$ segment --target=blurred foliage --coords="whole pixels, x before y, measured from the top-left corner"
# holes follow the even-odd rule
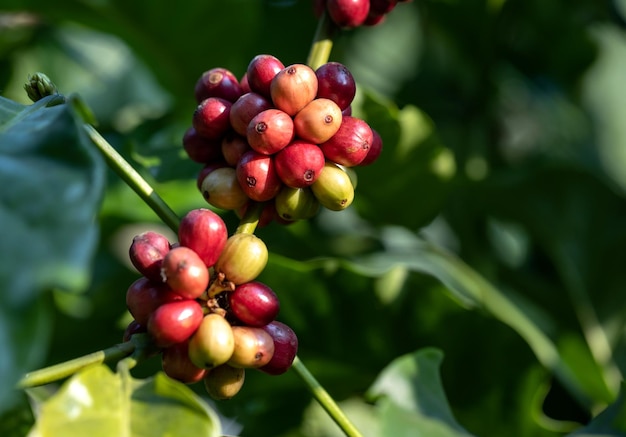
[[[271,249],[270,263],[260,279],[276,290],[281,299],[280,319],[294,327],[300,339],[300,358],[367,435],[396,435],[422,425],[434,435],[520,436],[603,435],[626,435],[623,395],[619,396],[626,365],[626,275],[620,254],[625,248],[626,140],[624,98],[626,7],[624,1],[458,0],[416,0],[398,5],[381,26],[341,32],[330,57],[349,66],[360,88],[352,111],[381,133],[386,148],[377,164],[357,169],[358,185],[354,206],[342,213],[323,212],[315,219],[285,227],[273,224],[257,231]],[[133,235],[150,228],[166,233],[154,214],[110,171],[104,187],[89,169],[89,152],[69,148],[44,170],[15,173],[17,164],[7,161],[10,149],[37,137],[35,128],[24,124],[18,137],[9,137],[3,122],[14,117],[28,101],[22,86],[31,72],[46,72],[64,95],[79,94],[94,111],[100,132],[147,178],[178,214],[206,205],[194,186],[199,166],[186,158],[179,143],[194,110],[193,85],[203,71],[220,65],[241,76],[253,55],[270,52],[286,64],[305,61],[316,24],[309,1],[189,1],[175,6],[161,1],[81,0],[5,0],[0,8],[0,94],[13,101],[0,116],[0,179],[3,183],[0,225],[4,285],[0,300],[0,375],[10,382],[21,372],[72,358],[119,342],[127,321],[124,293],[137,274],[129,265],[126,254]],[[222,416],[223,433],[260,436],[340,436],[292,371],[278,378],[249,371],[243,390],[234,400],[213,405]],[[20,233],[16,213],[36,212],[42,201],[61,198],[56,183],[91,190],[87,200],[46,214],[45,235]],[[22,436],[32,418],[26,398],[2,388],[0,435]],[[64,119],[50,138],[76,144],[75,114],[70,109],[48,108]],[[427,390],[433,384],[434,419],[418,398],[408,407],[396,398]],[[30,251],[45,261],[42,268],[22,262],[18,256],[42,238],[51,246]],[[161,366],[155,357],[132,371],[137,378],[151,377]],[[380,374],[392,378],[395,385],[375,399],[370,396]],[[82,260],[72,270],[49,267],[73,257]],[[233,213],[223,214],[231,231],[238,223]],[[14,287],[19,277],[42,282]],[[11,312],[7,303],[19,298],[22,306]],[[69,171],[56,180],[55,164]],[[92,228],[95,213],[100,233]],[[202,397],[203,387],[190,386]],[[29,194],[14,191],[29,186]]]

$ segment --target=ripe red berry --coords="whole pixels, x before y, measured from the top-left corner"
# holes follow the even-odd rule
[[[269,109],[273,107],[269,100],[258,93],[251,92],[243,95],[232,105],[229,116],[229,120],[233,130],[242,136],[246,136],[248,126],[253,118],[262,111]]]
[[[296,114],[294,121],[294,126],[296,134],[299,138],[312,143],[317,144],[323,143],[332,137],[337,131],[341,125],[342,115],[341,110],[336,103],[329,99],[319,98],[312,101]]]
[[[222,218],[214,212],[205,208],[200,208],[189,211],[181,220],[179,227],[178,235],[180,244],[193,250],[203,261],[207,267],[213,266],[218,258],[228,238],[228,232],[225,224]]]
[[[182,300],[181,296],[171,291],[166,284],[153,282],[145,277],[141,277],[132,283],[127,290],[126,295],[126,304],[130,313],[139,324],[146,326],[150,315],[160,306],[165,303]]]
[[[336,103],[342,111],[346,110],[350,105],[354,98],[356,93],[356,84],[352,75],[346,66],[338,62],[329,62],[319,67],[315,72],[318,80],[318,86],[317,97],[330,99]]]
[[[209,283],[209,273],[207,267],[199,256],[190,248],[184,246],[180,246],[172,249],[167,253],[162,262],[161,273],[163,280],[170,287],[172,291],[187,299],[194,299],[200,297],[207,287]]]
[[[365,158],[369,151],[373,139],[373,135],[370,127],[364,120],[346,115],[342,120],[339,130],[326,142],[319,145],[327,160],[348,167],[356,166]]]
[[[234,132],[229,132],[223,139],[221,143],[221,151],[226,163],[234,168],[244,153],[251,149],[245,137]]]
[[[283,183],[288,186],[294,188],[303,188],[312,184],[316,180],[325,164],[325,158],[323,153],[319,146],[302,140],[295,140],[286,147],[275,155],[274,160],[277,174]]]
[[[282,184],[276,172],[273,157],[271,156],[262,154],[254,150],[251,150],[243,155],[236,168],[237,175],[240,185],[248,197],[253,200],[261,202],[272,199],[280,190]]]
[[[279,375],[284,373],[290,368],[297,353],[298,347],[298,339],[294,331],[287,325],[279,321],[274,321],[262,328],[272,337],[275,346],[274,353],[271,360],[265,365],[258,369],[271,375]]]
[[[148,231],[134,237],[129,250],[129,257],[131,262],[138,272],[152,281],[159,282],[161,279],[160,274],[161,264],[164,257],[170,250],[170,244],[166,236],[153,231]]]
[[[221,158],[221,151],[220,142],[216,140],[211,140],[198,134],[195,128],[191,127],[184,133],[182,141],[184,150],[192,161],[200,163],[208,163],[217,160]]]
[[[327,11],[333,22],[335,22],[338,26],[346,28],[353,28],[362,25],[367,17],[370,5],[370,0],[327,0]]]
[[[281,150],[289,144],[294,136],[294,126],[292,118],[286,113],[278,109],[268,109],[256,115],[249,124],[247,130],[247,140],[250,147],[260,153],[267,155],[273,154]]]
[[[214,68],[205,71],[197,81],[194,88],[194,94],[197,102],[199,103],[210,97],[218,97],[233,102],[243,93],[238,80],[232,72],[224,68]]]
[[[284,64],[277,58],[271,55],[265,54],[261,54],[254,57],[250,62],[246,70],[248,83],[251,90],[267,98],[271,97],[270,88],[272,79],[284,68]]]
[[[182,300],[166,303],[160,306],[150,315],[147,326],[148,333],[152,336],[157,346],[162,348],[186,341],[197,329],[203,318],[203,311],[201,306],[196,300]]]
[[[373,140],[370,146],[368,153],[364,159],[359,164],[359,166],[364,166],[369,165],[376,161],[379,157],[382,152],[383,144],[382,139],[380,135],[376,130],[372,129]]]
[[[290,116],[294,116],[300,110],[316,97],[318,86],[318,80],[314,70],[307,65],[303,64],[294,64],[284,68],[273,78],[270,88],[271,98],[275,107],[286,113]]]
[[[198,105],[193,114],[192,120],[192,124],[198,134],[211,140],[221,140],[222,136],[230,129],[230,121],[229,116],[232,103],[222,98],[211,97],[204,100]]]
[[[278,314],[280,308],[279,299],[273,290],[267,285],[257,281],[252,281],[237,286],[233,292],[229,294],[229,301],[230,309],[237,319],[246,325],[259,327],[264,326],[271,322]]]
[[[207,373],[206,369],[199,368],[192,363],[189,357],[188,350],[188,340],[183,342],[175,344],[164,349],[161,356],[162,368],[165,374],[172,378],[187,384],[191,384],[200,381]]]

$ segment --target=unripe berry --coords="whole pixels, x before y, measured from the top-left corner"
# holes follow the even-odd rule
[[[207,392],[210,397],[215,400],[225,400],[230,399],[240,391],[245,381],[245,369],[241,368],[235,368],[226,364],[214,368],[204,376],[204,385]]]
[[[293,64],[282,69],[273,79],[270,86],[271,98],[275,107],[283,111],[289,115],[293,116],[316,97],[318,86],[318,81],[314,70],[304,64]]]
[[[230,167],[223,167],[214,170],[205,176],[201,186],[201,191],[204,198],[207,202],[216,208],[227,210],[235,210],[241,207],[249,200],[238,181],[235,168]]]
[[[204,100],[210,97],[218,97],[233,102],[243,93],[238,80],[234,74],[225,68],[214,68],[204,72],[197,81],[194,88],[194,94],[197,102],[200,103]]]
[[[283,219],[291,221],[308,219],[312,217],[318,212],[320,204],[310,187],[300,188],[293,188],[286,186],[281,189],[275,200],[275,206],[277,214]]]
[[[281,150],[289,144],[294,136],[294,126],[292,118],[286,113],[278,109],[268,109],[256,115],[248,125],[246,137],[250,147],[260,153],[267,155],[273,154]]]
[[[331,210],[336,211],[346,209],[352,202],[354,198],[354,188],[350,179],[347,173],[335,164],[331,162],[327,162],[319,177],[314,184],[311,185],[311,189],[321,205]]]
[[[312,101],[296,114],[294,121],[294,126],[296,134],[299,138],[312,143],[317,144],[323,143],[332,137],[337,131],[341,125],[342,117],[341,109],[331,100],[323,98],[319,98]]]
[[[161,270],[161,275],[164,282],[170,287],[172,291],[187,299],[194,299],[200,297],[207,287],[209,282],[209,273],[207,267],[199,256],[191,248],[180,246],[172,249],[167,253],[163,260]]]
[[[336,134],[324,143],[320,144],[320,148],[327,160],[349,167],[356,166],[367,156],[370,146],[373,141],[373,134],[368,124],[364,121],[358,118],[347,116],[343,119],[340,127]]]
[[[247,78],[249,86],[252,91],[262,95],[265,97],[270,98],[270,87],[272,79],[284,68],[284,64],[277,58],[271,55],[265,54],[261,54],[254,57],[250,62],[247,68]]]
[[[266,365],[271,359],[275,349],[273,340],[270,334],[260,327],[240,326],[232,326],[235,346],[232,356],[227,362],[230,366],[242,368],[257,368]]]
[[[282,184],[276,172],[274,161],[272,156],[262,154],[254,150],[251,150],[243,155],[236,169],[238,180],[243,190],[250,199],[260,202],[263,202],[272,199],[280,190]]]
[[[222,315],[211,313],[204,316],[197,329],[190,338],[188,350],[189,358],[196,367],[207,369],[211,369],[227,362],[232,355],[234,348],[234,339],[232,330],[230,325]]]
[[[253,234],[240,233],[230,236],[220,256],[215,265],[215,270],[218,275],[222,274],[227,282],[229,281],[237,285],[252,281],[262,272],[266,265],[268,260],[268,251],[266,245],[260,238]]]
[[[277,174],[283,183],[288,186],[294,188],[303,188],[311,185],[316,180],[325,164],[325,158],[323,152],[317,145],[301,140],[295,140],[286,147],[275,155],[274,160]]]

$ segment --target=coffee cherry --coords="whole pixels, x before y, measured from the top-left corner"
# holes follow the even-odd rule
[[[223,167],[214,170],[207,175],[203,181],[201,187],[201,191],[204,198],[208,203],[217,208],[227,210],[236,210],[248,202],[248,198],[238,181],[235,168],[229,167]]]
[[[251,92],[243,95],[232,105],[229,116],[229,119],[232,129],[239,134],[245,137],[247,133],[247,129],[250,122],[256,115],[265,110],[273,108],[272,104],[268,99],[257,93]]]
[[[293,64],[282,69],[273,79],[270,86],[271,99],[275,107],[291,116],[293,116],[316,97],[318,86],[318,81],[315,72],[308,66],[304,64]]]
[[[246,325],[259,327],[264,326],[273,321],[278,314],[280,308],[279,299],[273,290],[265,284],[255,281],[251,281],[237,286],[233,292],[229,294],[229,304],[230,310],[237,319]]]
[[[163,348],[187,340],[197,329],[203,318],[203,312],[202,308],[198,302],[194,300],[181,300],[167,303],[160,306],[150,315],[147,326],[148,333],[153,337],[156,345]]]
[[[164,373],[171,378],[182,382],[186,384],[191,384],[200,381],[207,373],[206,369],[200,368],[194,365],[189,358],[188,351],[188,340],[183,342],[172,345],[162,350],[161,360]]]
[[[224,364],[213,369],[204,376],[204,385],[207,392],[210,397],[215,400],[225,400],[230,399],[238,393],[243,386],[245,379],[245,369],[241,368],[235,368],[226,364]]]
[[[232,103],[224,99],[220,98],[211,97],[202,101],[197,107],[193,114],[192,120],[192,124],[196,131],[202,136],[212,140],[221,140],[222,136],[230,129],[230,123],[229,116]]]
[[[353,28],[362,25],[368,15],[370,4],[370,0],[327,0],[327,10],[330,17],[338,26],[346,28]]]
[[[162,279],[170,287],[172,291],[187,299],[194,299],[200,297],[207,287],[209,283],[209,273],[207,267],[199,256],[191,248],[180,246],[172,249],[167,253],[162,262],[161,273]]]
[[[349,167],[356,166],[367,156],[370,146],[373,141],[373,134],[368,124],[364,121],[358,118],[348,116],[343,118],[340,128],[334,136],[324,143],[320,144],[320,148],[327,160]]]
[[[253,234],[241,233],[230,236],[220,256],[215,265],[215,270],[218,275],[222,274],[226,280],[238,285],[254,280],[264,269],[268,260],[268,251],[266,245],[260,238]]]
[[[188,351],[189,358],[194,365],[200,368],[208,369],[212,369],[227,362],[232,355],[234,348],[234,338],[231,326],[222,315],[214,313],[209,313],[203,318],[198,327],[189,340]]]
[[[250,199],[260,202],[263,202],[272,199],[279,191],[282,184],[276,172],[273,157],[262,154],[254,150],[251,150],[243,155],[236,168],[237,176],[240,184],[243,190]]]
[[[294,188],[303,188],[311,185],[317,178],[325,164],[325,158],[323,152],[317,145],[304,141],[295,139],[286,147],[275,155],[274,160],[277,175],[285,185]]]
[[[342,117],[341,109],[331,100],[323,98],[319,98],[312,101],[296,114],[294,121],[294,127],[297,136],[304,140],[315,144],[319,144],[324,142],[331,138],[337,131],[341,125]]]
[[[294,136],[294,126],[292,118],[286,113],[278,109],[268,109],[256,115],[248,125],[246,138],[250,147],[260,153],[267,155],[271,155],[281,150],[289,144]]]
[[[274,321],[262,328],[272,337],[275,347],[274,353],[271,360],[265,365],[258,369],[270,375],[279,375],[285,373],[291,366],[297,353],[298,347],[298,339],[294,331],[287,325],[279,321]]]
[[[271,55],[266,54],[262,54],[254,57],[249,64],[246,72],[249,86],[251,90],[267,98],[271,97],[270,88],[272,79],[284,68],[284,64],[277,58]]]
[[[191,249],[198,254],[208,268],[213,266],[220,255],[228,237],[228,232],[225,223],[219,215],[209,209],[201,208],[189,211],[181,220],[179,227],[178,235],[180,244]]]
[[[252,150],[245,137],[234,132],[231,132],[222,139],[221,148],[222,155],[227,164],[234,168],[237,164],[245,152]]]
[[[243,326],[232,326],[235,346],[233,353],[227,364],[233,367],[246,368],[257,368],[266,365],[271,359],[273,355],[275,347],[271,335],[263,329],[259,327]]]
[[[228,166],[228,164],[224,161],[221,160],[205,164],[202,168],[198,173],[196,180],[196,185],[199,191],[202,191],[201,187],[205,177],[211,172],[216,169]]]
[[[356,92],[356,84],[352,75],[346,66],[338,62],[329,62],[319,67],[315,72],[318,82],[317,98],[326,98],[335,102],[343,112],[349,107],[355,96]]]
[[[132,283],[127,290],[126,295],[126,305],[130,313],[137,322],[141,325],[147,326],[148,320],[151,314],[161,305],[170,302],[182,300],[181,296],[173,292],[166,284],[153,282],[145,277],[141,277]]]
[[[203,73],[196,83],[194,89],[194,94],[197,102],[200,103],[204,100],[210,97],[218,97],[233,102],[243,94],[241,87],[238,80],[234,74],[225,68],[213,68]]]
[[[152,281],[160,281],[160,270],[162,261],[164,257],[170,250],[170,244],[167,238],[161,234],[153,231],[148,231],[134,237],[129,250],[129,257],[132,264],[138,272]]]
[[[371,144],[370,148],[365,158],[359,164],[359,166],[364,166],[369,165],[376,161],[379,157],[382,152],[383,144],[382,139],[379,133],[372,128],[373,140]]]
[[[200,163],[208,163],[220,159],[221,155],[221,151],[220,142],[216,140],[210,140],[200,135],[195,128],[191,127],[186,130],[182,140],[183,147],[188,156],[192,161]]]
[[[123,334],[122,341],[125,342],[130,341],[132,336],[135,334],[148,332],[146,326],[139,324],[136,320],[132,320],[127,326]]]
[[[290,221],[303,220],[311,218],[318,212],[320,204],[310,188],[311,187],[299,188],[293,188],[286,186],[281,189],[275,200],[275,206],[277,214],[282,218]]]
[[[311,185],[311,189],[321,205],[331,210],[336,211],[346,209],[352,202],[354,198],[354,188],[347,173],[332,162],[327,162],[324,168],[315,183]]]
[[[248,93],[251,92],[249,85],[247,76],[247,72],[245,73],[244,73],[239,82],[243,93],[242,94]]]

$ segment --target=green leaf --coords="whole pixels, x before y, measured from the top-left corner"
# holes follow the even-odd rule
[[[569,435],[571,436],[582,437],[610,436],[619,437],[626,437],[626,385],[622,383],[620,395],[617,400],[598,415],[585,427]]]
[[[217,437],[221,435],[219,418],[190,388],[159,373],[152,378],[137,380],[125,373],[113,373],[106,365],[96,365],[88,368],[75,375],[65,383],[55,395],[41,405],[40,413],[30,435],[39,437],[54,436],[80,437],[88,435],[94,437],[126,436],[131,437],[196,435],[210,437]]]
[[[367,395],[377,400],[377,404],[380,408],[382,424],[382,435],[405,436],[420,436],[439,437],[466,436],[471,435],[457,423],[448,404],[440,379],[439,368],[444,355],[441,351],[431,348],[425,348],[414,353],[405,355],[396,359],[384,369],[369,389]]]
[[[104,183],[103,164],[83,133],[82,122],[60,96],[49,96],[30,106],[20,105],[0,97],[0,187],[0,221],[2,228],[0,279],[3,285],[0,295],[0,347],[6,360],[0,368],[0,378],[4,382],[0,390],[0,410],[9,402],[9,389],[23,372],[41,364],[50,334],[49,315],[49,301],[38,300],[42,292],[55,288],[76,292],[84,290],[89,284],[91,261],[99,232],[94,220],[102,195]]]

